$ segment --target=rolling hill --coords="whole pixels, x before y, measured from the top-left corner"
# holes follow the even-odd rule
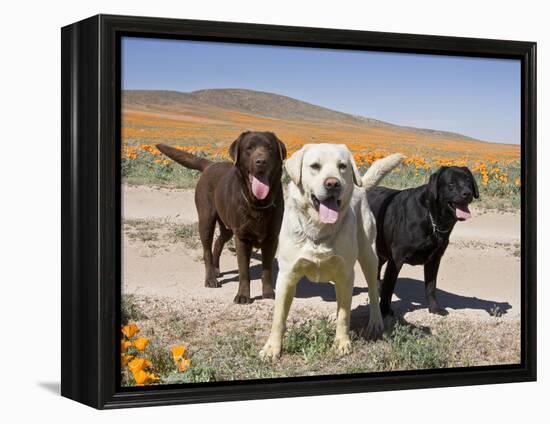
[[[206,89],[187,93],[172,91],[142,90],[127,90],[122,92],[122,110],[123,141],[127,144],[162,142],[181,145],[208,145],[222,150],[244,130],[269,130],[274,132],[293,150],[308,142],[326,142],[347,143],[353,151],[380,150],[385,152],[400,151],[410,155],[420,155],[434,157],[446,157],[485,158],[496,155],[503,158],[512,159],[519,158],[519,146],[483,142],[464,135],[445,131],[400,126],[370,118],[348,114],[277,94],[241,89]]]

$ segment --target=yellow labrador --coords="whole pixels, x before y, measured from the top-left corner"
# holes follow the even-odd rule
[[[304,146],[287,160],[285,167],[291,179],[289,185],[279,242],[278,257],[279,271],[276,284],[276,297],[271,335],[259,355],[265,359],[274,359],[280,356],[286,321],[298,282],[304,275],[312,282],[329,281],[335,284],[337,309],[335,347],[340,354],[348,354],[352,348],[349,333],[350,312],[354,279],[354,264],[357,259],[368,282],[370,309],[370,318],[367,328],[367,335],[372,336],[383,332],[383,322],[380,310],[377,282],[377,257],[375,248],[376,232],[375,220],[369,208],[365,191],[374,186],[405,158],[402,154],[394,154],[374,163],[362,179],[349,150],[346,145],[328,144],[309,144]]]

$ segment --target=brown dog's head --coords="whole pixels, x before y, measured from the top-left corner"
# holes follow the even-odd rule
[[[229,152],[234,164],[238,169],[241,176],[245,181],[250,192],[255,199],[262,200],[267,198],[273,185],[280,184],[283,162],[286,157],[286,149],[283,143],[271,132],[252,132],[248,131],[241,134],[230,146]]]

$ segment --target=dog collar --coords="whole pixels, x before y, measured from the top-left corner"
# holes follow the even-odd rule
[[[432,215],[430,211],[428,211],[430,220],[433,228],[434,234],[437,233],[445,234],[449,233],[452,229],[452,226],[446,230],[442,230],[438,228]]]

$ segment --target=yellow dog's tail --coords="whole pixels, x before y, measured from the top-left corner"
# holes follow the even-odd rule
[[[401,164],[406,157],[403,154],[397,153],[388,156],[382,159],[375,161],[369,168],[365,174],[361,179],[363,188],[367,190],[378,185],[381,180],[396,167]]]

